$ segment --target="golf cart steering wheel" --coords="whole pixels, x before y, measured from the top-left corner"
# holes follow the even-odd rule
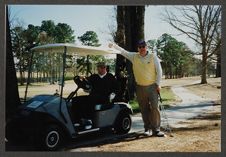
[[[87,79],[82,78],[79,76],[75,76],[73,80],[74,80],[75,84],[79,87],[77,88],[81,88],[85,90],[90,90],[92,87],[90,83]]]

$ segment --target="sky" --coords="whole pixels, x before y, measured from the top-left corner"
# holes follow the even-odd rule
[[[74,31],[76,38],[80,36],[89,30],[94,31],[97,33],[101,46],[106,46],[112,39],[110,33],[112,29],[116,26],[115,15],[114,5],[10,5],[10,15],[12,19],[17,19],[13,21],[20,21],[26,28],[28,24],[36,25],[40,26],[42,20],[54,20],[55,24],[60,23],[66,23],[71,26]],[[194,42],[190,39],[187,36],[183,35],[167,23],[162,20],[162,15],[164,12],[166,7],[172,7],[169,9],[173,10],[172,6],[149,5],[145,11],[145,40],[156,39],[164,33],[168,33],[177,39],[177,40],[185,42],[189,48],[195,51],[196,50]],[[76,39],[76,43],[80,44],[78,39]]]

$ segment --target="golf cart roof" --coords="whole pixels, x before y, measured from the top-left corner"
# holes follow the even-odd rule
[[[57,43],[53,44],[49,44],[38,46],[35,47],[31,49],[32,51],[37,52],[42,52],[49,53],[56,52],[60,53],[59,52],[63,53],[65,46],[67,49],[67,54],[75,54],[83,56],[90,55],[105,55],[112,54],[116,54],[120,53],[116,50],[108,48],[102,47],[84,46],[79,46],[74,44],[64,43]]]

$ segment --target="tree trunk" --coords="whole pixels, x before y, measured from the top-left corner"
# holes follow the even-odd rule
[[[145,6],[126,6],[125,9],[125,39],[126,49],[130,51],[131,52],[136,52],[137,50],[137,42],[142,39],[144,39],[144,18]],[[132,64],[127,59],[127,64],[126,66],[128,74],[128,86],[130,99],[134,99],[135,89],[135,81],[132,69]]]
[[[174,78],[173,77],[172,74],[173,76],[172,71],[172,65],[170,63],[169,69],[170,79]]]
[[[117,9],[117,30],[116,34],[114,38],[114,40],[119,46],[124,48],[125,46],[125,27],[124,23],[125,17],[125,7],[123,6],[118,6]],[[116,63],[115,72],[116,78],[120,78],[121,76],[121,72],[124,71],[126,62],[125,58],[121,55],[117,55],[116,59]]]
[[[127,102],[129,101],[129,96],[127,82],[128,84],[128,77],[124,77],[126,76],[122,74],[125,72],[126,68],[126,58],[121,55],[117,55],[116,60],[115,75],[119,84],[120,84],[120,90],[119,97],[120,95],[120,100]],[[121,47],[125,48],[125,7],[123,6],[118,6],[117,9],[117,29],[116,33],[114,37],[114,41]]]
[[[221,77],[221,55],[220,50],[218,50],[217,55],[217,59],[216,72],[216,77]]]
[[[24,85],[24,80],[23,73],[21,67],[21,65],[19,69],[20,77],[20,84],[21,86]]]
[[[36,77],[36,82],[39,82],[39,75],[37,74],[39,74],[37,70]]]
[[[19,105],[21,105],[20,99],[19,97],[18,86],[17,82],[18,83],[16,75],[16,73],[14,61],[12,50],[11,40],[10,29],[8,13],[8,7],[6,7],[6,107],[6,120],[10,118],[16,111]]]
[[[137,6],[136,9],[136,17],[135,15],[136,19],[134,21],[135,26],[136,30],[137,31],[134,31],[135,34],[134,35],[135,39],[134,40],[133,47],[134,45],[134,50],[137,51],[137,42],[140,40],[144,40],[144,22],[145,10],[145,6]]]
[[[202,71],[201,80],[201,84],[206,84],[207,82],[207,77],[206,79],[207,71],[207,53],[204,51],[203,50],[202,57]]]
[[[87,69],[86,74],[87,78],[88,76],[90,71],[89,60],[89,55],[87,55],[86,64]]]
[[[125,42],[125,46],[127,50],[133,52],[133,41],[132,43],[133,33],[131,32],[135,31],[134,26],[133,17],[134,19],[135,6],[126,6],[125,9]],[[135,87],[134,82],[135,84],[134,77],[132,69],[132,65],[130,61],[128,60],[126,60],[126,66],[128,81],[128,90],[129,98],[130,100],[134,99]]]

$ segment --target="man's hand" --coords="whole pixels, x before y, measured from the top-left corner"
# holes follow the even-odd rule
[[[81,81],[85,80],[88,81],[87,78],[88,77],[83,76],[79,76],[79,77]]]
[[[109,97],[110,102],[113,102],[111,101],[115,98],[116,94],[115,93],[111,93]]]
[[[80,80],[82,80],[86,78],[83,76],[79,76]]]
[[[113,47],[113,43],[109,43],[108,47],[111,48]]]

